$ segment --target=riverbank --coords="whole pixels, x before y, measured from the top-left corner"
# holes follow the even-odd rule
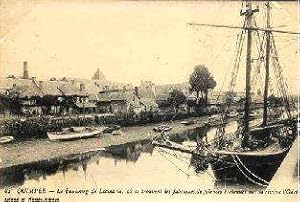
[[[172,111],[162,113],[157,111],[155,112],[141,112],[139,116],[135,116],[135,115],[131,113],[127,114],[102,114],[78,115],[60,116],[56,117],[50,116],[23,117],[1,120],[0,118],[0,137],[8,135],[13,136],[15,140],[19,141],[22,140],[22,141],[29,140],[34,138],[38,139],[43,138],[47,138],[47,132],[61,131],[64,128],[72,127],[91,126],[95,127],[100,126],[107,124],[112,124],[119,125],[123,127],[143,126],[143,125],[151,123],[159,123],[167,121],[175,120],[179,120],[187,118],[194,117],[205,116],[205,114],[197,114],[181,113],[183,112],[176,113]]]
[[[22,141],[0,146],[0,169],[9,167],[37,162],[45,160],[49,160],[58,158],[62,158],[69,155],[85,153],[93,151],[101,150],[108,147],[134,142],[146,140],[149,140],[161,134],[153,131],[153,128],[162,124],[168,124],[174,128],[169,133],[171,134],[182,133],[187,130],[194,129],[198,127],[202,127],[208,120],[208,116],[204,116],[202,117],[196,117],[180,120],[155,124],[149,124],[142,126],[126,127],[122,127],[123,135],[114,136],[111,134],[102,134],[97,137],[86,139],[62,142],[53,142],[48,139],[38,139]],[[194,120],[196,124],[186,126],[179,123],[184,120]]]

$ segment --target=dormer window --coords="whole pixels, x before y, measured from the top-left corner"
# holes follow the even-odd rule
[[[12,74],[10,74],[6,77],[9,78],[17,78]]]

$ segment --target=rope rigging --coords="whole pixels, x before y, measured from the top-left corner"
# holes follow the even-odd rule
[[[188,177],[192,176],[191,175],[191,174],[186,172],[177,165],[165,155],[163,154],[165,153],[171,155],[177,159],[178,159],[176,155],[173,155],[167,152],[163,151],[163,150],[156,147],[154,149],[165,159],[169,162],[181,172],[184,174]],[[212,178],[213,180],[217,181],[217,180],[212,174],[207,171],[204,171],[201,173],[206,174]],[[185,161],[183,161],[185,163],[189,165],[190,167],[190,163],[189,163]],[[200,176],[197,175],[192,175],[198,177]],[[182,161],[182,159],[180,160]]]
[[[245,16],[242,27],[226,26],[219,25],[197,24],[200,26],[222,27],[237,28],[241,28],[242,30],[236,37],[233,65],[231,73],[231,78],[229,82],[229,93],[233,93],[236,87],[238,75],[241,63],[244,44],[247,38],[246,89],[245,113],[238,124],[235,141],[230,140],[230,143],[234,144],[240,141],[239,148],[234,147],[233,151],[237,151],[237,149],[248,149],[252,151],[252,145],[244,144],[244,140],[250,142],[251,139],[244,137],[250,136],[249,121],[250,104],[253,104],[252,98],[253,86],[256,86],[262,75],[265,77],[265,82],[258,87],[264,87],[264,121],[277,118],[275,114],[269,113],[265,113],[271,111],[272,106],[268,104],[269,92],[274,92],[271,85],[276,85],[277,89],[283,100],[284,106],[278,109],[287,112],[288,118],[291,118],[291,107],[294,107],[294,102],[290,103],[287,84],[285,79],[283,73],[275,43],[274,37],[272,32],[286,33],[295,34],[295,33],[284,31],[272,30],[270,23],[270,10],[263,13],[263,22],[267,21],[264,26],[264,28],[259,28],[253,14],[259,10],[257,5],[257,9],[252,9],[250,2],[242,0],[242,9],[245,2],[246,6],[246,11],[241,10],[240,14]],[[215,163],[225,164],[224,166],[213,171],[215,171],[233,167],[236,167],[242,174],[245,177],[254,184],[265,187],[270,183],[253,172],[242,162],[239,156],[234,154],[230,163],[219,157],[212,158],[210,162],[212,166]],[[227,147],[228,139],[230,138],[225,139],[225,129],[228,119],[228,113],[234,101],[229,99],[222,106],[221,123],[217,129],[215,137],[212,143],[213,148],[218,150],[226,148],[231,149],[231,146]],[[188,164],[185,160],[181,158],[174,152],[173,154],[160,150],[160,152],[168,154]],[[271,77],[269,74],[269,61],[271,61],[273,66],[272,72],[274,75],[273,82],[271,83]],[[256,58],[251,55],[255,55],[251,49],[253,45],[252,38],[254,38],[256,47]],[[255,139],[253,140],[256,151],[263,151],[260,147],[256,145]],[[208,148],[203,147],[201,151],[211,152]],[[280,130],[284,130],[284,134],[288,134],[288,128],[283,128]],[[262,72],[262,65],[264,65],[266,72]],[[220,91],[217,98],[218,104],[221,92]],[[267,9],[270,9],[269,4],[266,3]],[[254,75],[250,76],[251,68]],[[265,122],[263,122],[263,126],[267,126]],[[221,88],[223,90],[224,81]],[[252,86],[248,85],[251,81]],[[242,134],[242,138],[238,137]]]
[[[241,173],[251,182],[259,186],[266,187],[267,187],[267,184],[265,184],[258,182],[250,177],[245,171],[243,171],[238,162],[236,158],[235,159],[236,155],[232,155],[232,159],[233,159],[236,165],[236,166]]]
[[[274,71],[277,83],[276,83],[283,100],[285,109],[288,116],[288,118],[290,118],[292,117],[291,112],[291,107],[295,108],[295,104],[292,100],[292,106],[290,106],[290,103],[288,93],[288,87],[285,80],[283,75],[283,71],[279,61],[279,57],[278,53],[275,43],[275,41],[272,33],[271,36],[271,51],[273,55],[272,60],[274,68],[275,71]]]

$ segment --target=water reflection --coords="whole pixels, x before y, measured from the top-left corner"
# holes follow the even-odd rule
[[[122,159],[126,161],[127,162],[136,162],[139,158],[142,152],[144,153],[148,153],[152,154],[153,152],[154,147],[152,145],[150,141],[141,141],[143,142],[133,143],[129,143],[122,145],[115,146],[109,147],[106,151],[111,154],[115,159],[115,160]]]
[[[0,189],[7,187],[16,187],[24,185],[37,184],[50,186],[54,183],[69,185],[74,183],[79,185],[100,183],[119,184],[125,186],[132,184],[155,184],[160,185],[165,184],[190,186],[193,185],[209,187],[209,188],[218,187],[223,185],[215,181],[210,167],[207,160],[197,155],[185,154],[166,149],[158,148],[153,147],[150,141],[142,141],[140,142],[130,143],[119,146],[108,147],[106,152],[100,151],[83,154],[74,155],[58,159],[51,160],[47,160],[27,165],[22,165],[0,170]],[[178,143],[187,145],[196,148],[198,140],[207,142],[213,139],[216,129],[205,127],[186,131],[185,133],[171,135],[169,139]],[[72,179],[72,182],[67,181],[66,178]],[[234,122],[231,127],[237,127]]]
[[[70,156],[59,159],[41,161],[39,162],[26,165],[20,165],[0,170],[0,188],[9,187],[17,187],[23,185],[26,180],[34,180],[38,182],[41,180],[47,180],[48,176],[54,175],[59,172],[62,172],[65,179],[65,174],[69,171],[78,171],[82,170],[86,178],[86,173],[88,169],[88,165],[94,163],[98,165],[101,158],[109,158],[114,159],[116,166],[118,161],[135,162],[138,160],[142,153],[153,153],[153,147],[150,141],[143,141],[145,142],[130,143],[119,146],[115,146],[108,148],[108,152],[92,152],[84,154]]]
[[[0,170],[0,188],[7,187],[17,187],[23,185],[26,180],[34,180],[39,181],[41,177],[44,180],[46,180],[48,175],[49,176],[55,174],[59,168],[59,163],[55,161],[51,162],[44,161],[39,163],[28,165],[26,165],[16,166]]]

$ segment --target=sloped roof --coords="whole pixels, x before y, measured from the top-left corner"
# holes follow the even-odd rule
[[[155,99],[156,95],[155,91],[153,89],[147,88],[139,88],[139,92],[138,93],[139,97],[153,99]]]
[[[77,86],[79,86],[81,83],[84,84],[89,95],[90,94],[99,94],[100,91],[104,91],[106,86],[108,86],[110,90],[123,90],[124,86],[126,86],[127,90],[129,89],[133,89],[133,85],[132,84],[124,83],[119,83],[111,81],[103,80],[95,80],[79,78],[68,78],[66,79],[70,82],[72,82]]]
[[[79,91],[81,90],[78,88],[76,88],[76,86],[69,82],[64,82],[60,81],[59,83],[58,81],[58,88],[62,93],[63,95],[70,96],[74,95],[77,96],[87,96],[87,92],[83,91]]]
[[[90,100],[98,100],[98,96],[100,91],[101,91],[104,86],[103,84],[103,86],[99,84],[101,82],[97,80],[84,79],[74,78],[68,78],[69,82],[74,86],[79,89],[81,84],[84,84],[84,91],[88,96]]]
[[[12,78],[0,78],[0,93],[3,94],[8,90],[14,91],[18,93],[20,97],[24,98],[25,97],[30,97],[43,95],[41,89],[37,86],[35,84],[31,79]]]
[[[41,89],[44,95],[48,95],[59,96],[63,95],[70,96],[74,95],[75,96],[85,96],[88,94],[85,92],[83,92],[78,89],[80,88],[78,88],[70,82],[66,81],[60,81],[56,80],[54,81],[42,81],[38,82]]]
[[[110,91],[108,92],[100,93],[99,96],[99,101],[105,102],[110,101],[131,101],[136,97],[133,91]]]
[[[58,89],[58,85],[57,81],[41,81],[43,82],[39,82],[39,84],[42,90],[43,94],[47,95],[60,96],[62,95],[62,92]]]

